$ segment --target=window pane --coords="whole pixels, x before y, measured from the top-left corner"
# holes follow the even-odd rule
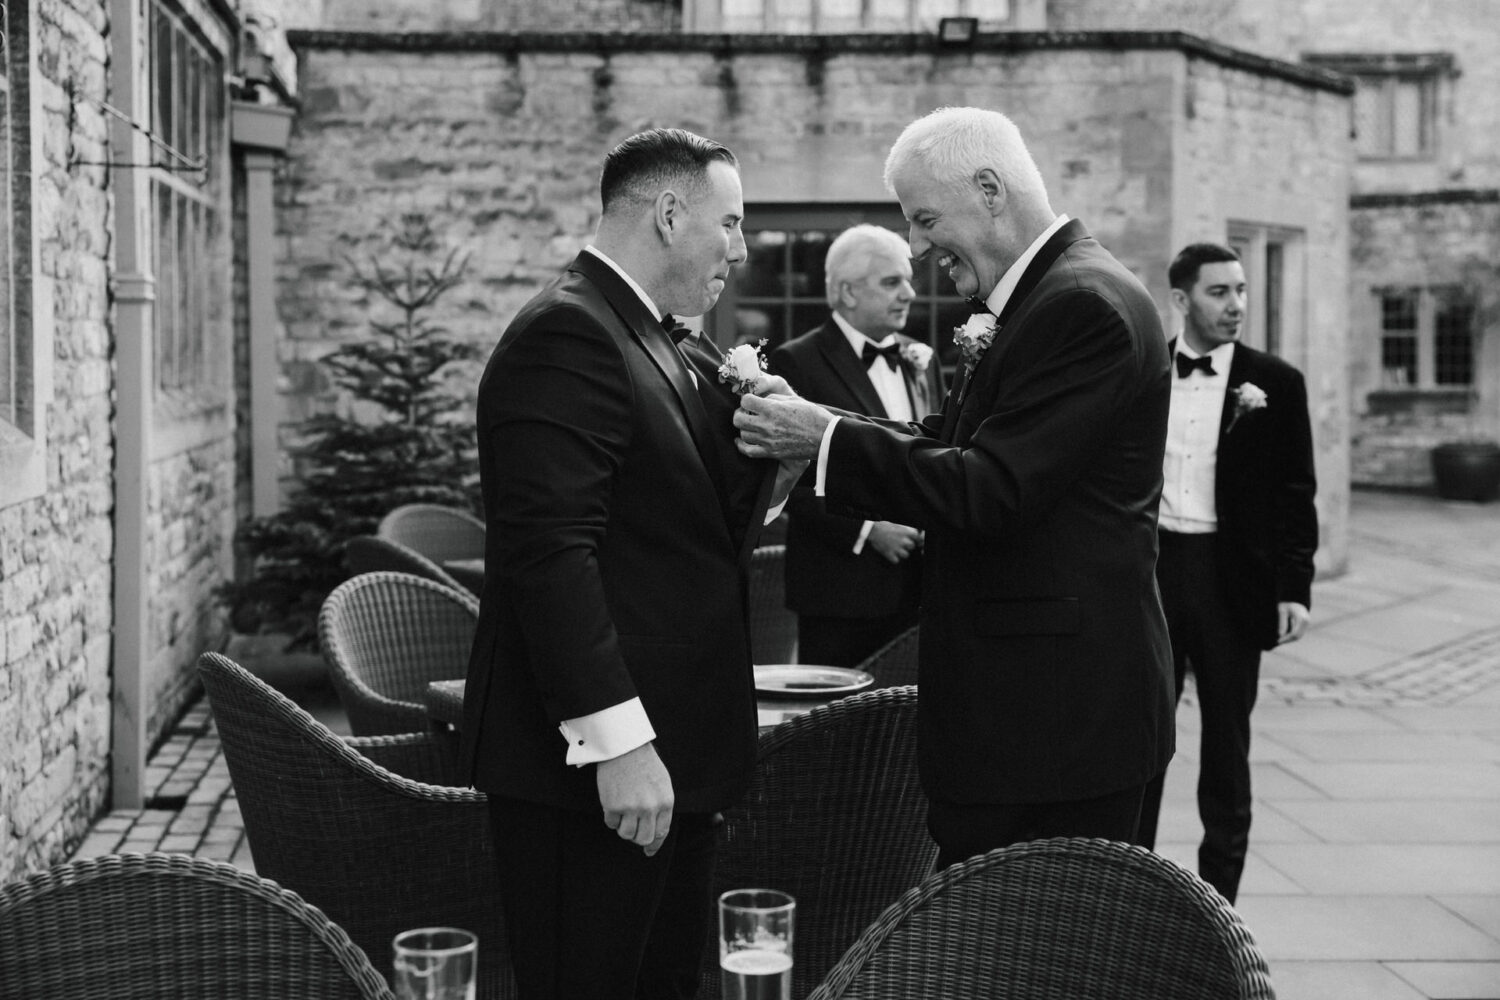
[[[833,231],[810,231],[797,234],[791,248],[790,270],[793,277],[790,282],[794,295],[815,298],[826,304],[826,289],[824,269],[828,248],[838,233]]]
[[[154,78],[155,91],[153,104],[156,118],[154,129],[160,139],[170,145],[174,145],[176,132],[173,101],[172,26],[169,18],[153,5],[152,18],[155,24],[155,38],[152,56],[155,71]]]
[[[189,367],[192,341],[201,332],[195,325],[196,301],[195,296],[197,271],[191,250],[194,245],[190,214],[193,205],[180,194],[174,194],[177,217],[176,267],[178,295],[177,328],[174,347],[175,353],[173,360],[176,388],[189,384],[193,374]]]
[[[1354,100],[1354,121],[1356,133],[1356,147],[1359,155],[1367,157],[1388,157],[1390,148],[1389,111],[1382,78],[1362,77],[1357,79]]]
[[[1436,311],[1434,319],[1435,380],[1438,385],[1472,385],[1474,380],[1474,359],[1472,325],[1473,309],[1468,297],[1456,292],[1439,292],[1436,296]]]
[[[785,232],[770,230],[745,233],[749,258],[735,270],[734,278],[741,297],[774,296],[784,293],[783,277],[786,270],[786,246],[789,238]]]
[[[764,28],[765,0],[722,0],[721,15],[721,30],[732,33],[737,31],[758,32]]]
[[[1382,384],[1387,387],[1407,387],[1416,385],[1416,372],[1417,342],[1415,336],[1388,336],[1382,339],[1381,349],[1382,369]]]
[[[1403,157],[1419,156],[1428,150],[1427,136],[1428,118],[1426,105],[1427,87],[1424,80],[1397,80],[1392,83],[1391,150],[1392,156]]]
[[[176,228],[174,220],[172,191],[159,181],[152,185],[158,223],[155,256],[156,277],[155,320],[156,342],[155,347],[159,386],[169,387],[175,384],[175,334],[177,329],[175,277],[176,273]]]
[[[1265,249],[1265,285],[1263,302],[1266,351],[1279,355],[1282,347],[1282,327],[1284,247],[1281,243],[1267,242]]]

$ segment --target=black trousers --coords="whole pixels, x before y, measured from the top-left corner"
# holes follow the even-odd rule
[[[894,614],[871,618],[840,618],[804,615],[798,615],[798,662],[808,664],[847,667],[856,667],[876,651],[918,622],[918,610],[914,607]]]
[[[1201,713],[1200,771],[1197,790],[1198,812],[1205,831],[1198,853],[1199,875],[1231,902],[1235,901],[1247,851],[1251,823],[1250,720],[1257,694],[1261,650],[1238,631],[1221,590],[1213,534],[1183,534],[1161,531],[1157,574],[1173,652],[1177,695],[1180,700],[1187,670],[1193,671]],[[1149,787],[1142,815],[1142,840],[1146,847],[1154,847],[1163,784],[1160,778]]]
[[[701,962],[714,929],[713,869],[716,852],[716,831],[711,814],[674,814],[670,834],[655,857],[647,858],[640,847],[625,841],[603,824],[602,813],[573,811],[493,795],[489,801],[507,936],[520,1000],[692,1000],[698,988]]]
[[[1129,843],[1137,843],[1137,828],[1145,786],[1136,785],[1087,800],[1042,803],[1000,804],[960,804],[935,799],[929,801],[928,828],[939,848],[937,867],[941,869],[997,848],[1027,841],[1055,837],[1096,837]]]

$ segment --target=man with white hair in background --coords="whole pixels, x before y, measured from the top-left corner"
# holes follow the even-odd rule
[[[844,231],[831,243],[825,259],[825,287],[831,318],[773,351],[769,364],[804,398],[860,414],[906,422],[932,414],[942,403],[941,377],[931,347],[902,334],[914,296],[909,247],[903,238],[879,225],[861,224]],[[921,532],[907,525],[828,513],[808,480],[789,497],[785,571],[786,604],[798,615],[798,659],[804,663],[852,667],[916,624],[921,584]]]
[[[787,395],[743,399],[735,420],[746,455],[815,459],[816,491],[831,510],[911,525],[925,531],[920,666],[919,757],[932,831],[943,866],[1015,842],[1058,835],[1135,841],[1144,788],[1166,767],[1174,749],[1173,676],[1167,632],[1154,577],[1157,517],[1170,388],[1167,349],[1155,303],[1140,282],[1091,237],[1082,224],[1052,211],[1042,178],[1014,123],[996,111],[948,107],[914,122],[896,139],[884,173],[909,222],[911,251],[936,260],[977,311],[955,334],[965,363],[941,413],[901,431]]]

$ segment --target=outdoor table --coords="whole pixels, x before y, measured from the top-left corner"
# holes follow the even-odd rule
[[[423,699],[427,714],[435,725],[460,727],[462,722],[465,680],[435,680],[428,683]],[[836,699],[782,698],[761,696],[757,701],[759,728],[766,730]]]
[[[485,561],[483,557],[473,558],[446,560],[441,564],[443,568],[460,583],[476,596],[482,592],[485,572],[484,567]]]

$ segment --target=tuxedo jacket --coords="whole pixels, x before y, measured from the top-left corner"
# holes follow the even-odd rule
[[[766,509],[775,463],[744,459],[733,446],[732,413],[738,402],[715,378],[712,359],[688,351],[700,374],[696,388],[677,350],[637,295],[603,261],[583,252],[560,278],[529,302],[508,327],[489,360],[478,391],[477,430],[487,532],[485,581],[466,685],[461,752],[471,782],[482,791],[568,808],[599,809],[594,767],[568,767],[558,724],[639,697],[656,733],[655,748],[672,779],[677,809],[686,812],[716,811],[733,803],[750,781],[756,753],[757,727],[746,613],[749,556]]]
[[[1314,500],[1316,488],[1312,439],[1305,383],[1302,374],[1282,359],[1239,343],[1234,348],[1220,424],[1215,474],[1215,494],[1218,524],[1215,544],[1221,591],[1244,639],[1265,650],[1276,646],[1279,628],[1277,604],[1295,601],[1310,609],[1315,552],[1320,538]],[[1256,410],[1243,409],[1237,401],[1240,388],[1248,383],[1264,391],[1267,405]]]
[[[921,558],[919,552],[894,565],[867,545],[858,555],[852,551],[865,520],[826,512],[822,500],[813,496],[811,474],[789,495],[785,566],[786,606],[802,615],[842,618],[876,618],[915,608],[920,596]],[[842,329],[831,319],[776,349],[768,361],[772,372],[783,376],[800,396],[847,411],[880,418],[889,417],[861,358],[852,350]],[[904,356],[900,365],[914,417],[919,419],[941,407],[942,382],[935,355],[925,371],[919,373]],[[916,342],[910,337],[897,335],[903,347]]]
[[[920,655],[919,764],[928,795],[956,803],[1022,803],[1084,800],[1148,781],[1165,769],[1174,747],[1174,684],[1168,636],[1155,580],[1156,532],[1170,389],[1167,346],[1154,303],[1142,285],[1073,219],[1052,235],[1026,269],[1003,313],[993,342],[969,377],[958,376],[942,411],[903,434],[869,421],[842,419],[832,434],[826,480],[827,501],[860,516],[892,520],[926,529]]]

